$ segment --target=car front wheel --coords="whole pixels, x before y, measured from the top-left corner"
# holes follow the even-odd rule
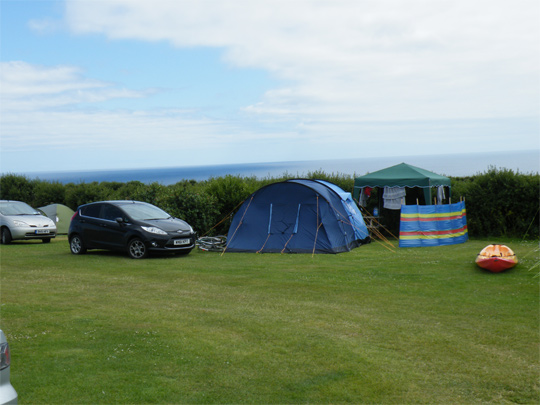
[[[70,249],[72,253],[77,255],[86,253],[86,249],[82,240],[80,236],[79,235],[75,235],[71,237],[70,242]]]
[[[136,259],[142,259],[148,256],[148,250],[145,245],[144,243],[141,239],[135,238],[130,241],[128,245],[128,252],[131,258]]]
[[[10,230],[7,228],[2,228],[1,231],[1,243],[4,244],[10,244],[12,240],[12,236]]]

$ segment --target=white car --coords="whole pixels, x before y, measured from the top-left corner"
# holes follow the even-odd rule
[[[50,242],[50,240],[56,236],[57,230],[55,223],[50,219],[24,202],[7,200],[0,200],[0,225],[1,237],[0,242],[3,244],[9,244],[13,240],[41,239],[45,243]]]
[[[18,398],[17,393],[13,387],[10,382],[10,360],[11,362],[9,347],[5,335],[1,329],[0,331],[0,404],[17,404]]]

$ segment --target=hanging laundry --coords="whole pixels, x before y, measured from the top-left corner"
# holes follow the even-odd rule
[[[384,203],[383,207],[387,209],[397,210],[401,209],[401,205],[405,205],[405,197],[406,193],[404,187],[391,187],[385,186],[383,196]]]
[[[438,205],[443,204],[443,201],[445,198],[444,186],[438,186],[437,189],[437,203]]]

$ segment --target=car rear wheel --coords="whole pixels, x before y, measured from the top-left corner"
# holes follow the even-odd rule
[[[2,228],[1,231],[1,243],[4,244],[10,244],[12,240],[12,236],[10,230],[7,228]]]
[[[77,255],[86,253],[86,248],[80,236],[79,235],[75,235],[70,238],[70,249],[72,253]]]
[[[136,259],[142,259],[148,256],[148,250],[145,245],[144,243],[141,239],[135,238],[130,241],[128,245],[128,252],[131,258]]]

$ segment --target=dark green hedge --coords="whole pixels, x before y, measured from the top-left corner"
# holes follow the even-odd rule
[[[101,200],[130,199],[148,202],[159,206],[175,216],[185,219],[201,234],[223,234],[227,232],[231,215],[248,196],[262,186],[294,177],[286,174],[279,178],[264,178],[229,176],[214,178],[204,181],[184,181],[168,186],[157,183],[145,184],[135,181],[125,183],[117,182],[107,182],[75,183],[64,184],[27,178],[19,175],[7,174],[0,177],[0,199],[10,199],[24,201],[33,206],[38,207],[54,203],[62,203],[75,210],[81,204]],[[490,168],[487,172],[468,177],[452,178],[452,198],[455,202],[461,197],[466,199],[469,232],[471,236],[486,237],[512,237],[537,239],[539,235],[540,178],[539,174],[523,174],[504,169]],[[321,171],[309,173],[307,177],[327,180],[351,192],[354,184],[354,177],[337,174],[327,174]]]
[[[456,197],[465,197],[469,232],[471,236],[498,236],[528,238],[538,238],[540,225],[539,217],[540,195],[540,176],[520,174],[507,169],[490,168],[487,172],[466,178],[452,179],[452,194]]]

